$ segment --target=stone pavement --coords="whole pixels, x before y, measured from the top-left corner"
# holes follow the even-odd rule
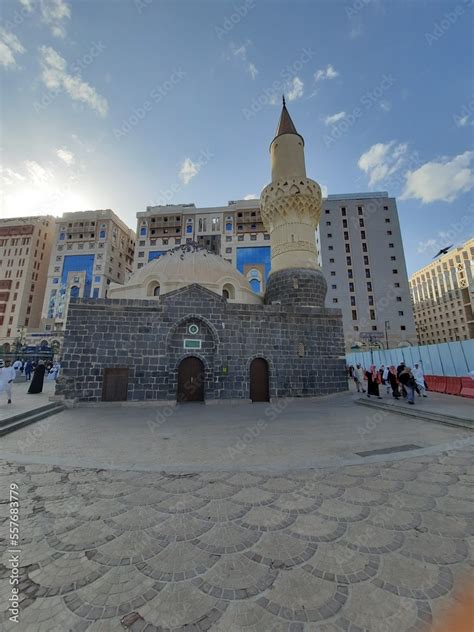
[[[74,408],[22,429],[3,437],[0,443],[0,458],[16,462],[49,464],[110,469],[188,472],[208,470],[275,470],[333,466],[366,462],[359,454],[375,450],[396,450],[400,446],[418,446],[420,450],[439,450],[439,446],[462,447],[469,441],[474,442],[473,431],[445,426],[355,404],[356,393],[344,393],[315,399],[278,400],[270,404],[205,405],[193,404],[178,406],[135,405]],[[450,407],[456,411],[459,398],[452,396]]]
[[[1,394],[0,399],[0,420],[22,413],[27,412],[48,404],[50,395],[51,397],[54,393],[55,382],[45,380],[44,384],[43,393],[39,394],[29,395],[27,392],[30,382],[26,382],[24,379],[13,383],[12,396],[13,403],[10,405],[7,404],[7,397],[5,393]]]
[[[34,464],[0,463],[0,477],[5,491],[13,481],[19,485],[21,509],[21,583],[20,624],[8,622],[9,570],[6,496],[0,505],[2,559],[0,569],[0,628],[6,632],[110,632],[114,631],[233,632],[416,632],[426,630],[448,606],[454,604],[472,568],[474,545],[474,470],[472,450],[465,449],[376,463],[315,470],[170,473],[83,469]]]

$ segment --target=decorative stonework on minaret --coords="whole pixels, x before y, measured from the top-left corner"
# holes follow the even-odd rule
[[[287,109],[283,97],[283,106],[275,137],[270,146],[272,173],[272,182],[261,192],[261,216],[272,241],[271,270],[265,298],[266,303],[297,304],[323,307],[327,286],[317,261],[317,254],[315,232],[320,219],[321,209],[321,190],[318,183],[306,177],[304,150],[304,139],[297,131]]]

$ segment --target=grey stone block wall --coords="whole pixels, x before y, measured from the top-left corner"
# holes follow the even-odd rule
[[[249,377],[251,360],[256,357],[264,357],[270,366],[270,397],[299,397],[320,395],[347,390],[341,311],[322,307],[284,307],[280,305],[248,305],[231,303],[196,284],[162,296],[159,300],[97,299],[74,299],[70,304],[62,357],[62,376],[58,382],[56,394],[82,401],[101,401],[104,368],[129,368],[128,400],[176,400],[178,366],[184,357],[192,355],[200,358],[205,366],[205,399],[248,399],[250,390]],[[183,349],[184,338],[202,340],[201,350]],[[199,326],[199,334],[189,334],[188,327],[192,322]]]
[[[278,303],[284,306],[305,306],[324,307],[327,290],[327,284],[324,276],[321,270],[305,269],[289,269],[276,272],[270,274],[267,284],[265,295],[265,304],[271,304]]]

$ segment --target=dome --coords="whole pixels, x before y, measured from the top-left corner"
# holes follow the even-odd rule
[[[245,276],[235,269],[233,265],[218,255],[212,253],[194,243],[188,243],[176,247],[150,262],[133,274],[127,283],[123,285],[111,283],[109,287],[108,298],[113,299],[125,298],[132,299],[141,299],[154,298],[193,284],[198,284],[221,296],[225,295],[229,302],[262,304],[262,298],[253,292],[250,285]]]

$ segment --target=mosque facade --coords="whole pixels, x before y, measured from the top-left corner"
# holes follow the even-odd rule
[[[56,394],[74,401],[157,401],[182,402],[224,400],[267,401],[274,398],[316,396],[347,390],[341,310],[325,307],[326,281],[317,263],[315,232],[321,214],[321,191],[318,183],[306,177],[303,137],[297,132],[284,103],[276,134],[270,146],[272,181],[261,193],[261,214],[272,243],[270,276],[263,296],[254,293],[247,278],[221,257],[192,242],[180,245],[136,271],[126,285],[111,284],[107,299],[75,299],[70,304],[62,357],[62,376],[58,381]]]

